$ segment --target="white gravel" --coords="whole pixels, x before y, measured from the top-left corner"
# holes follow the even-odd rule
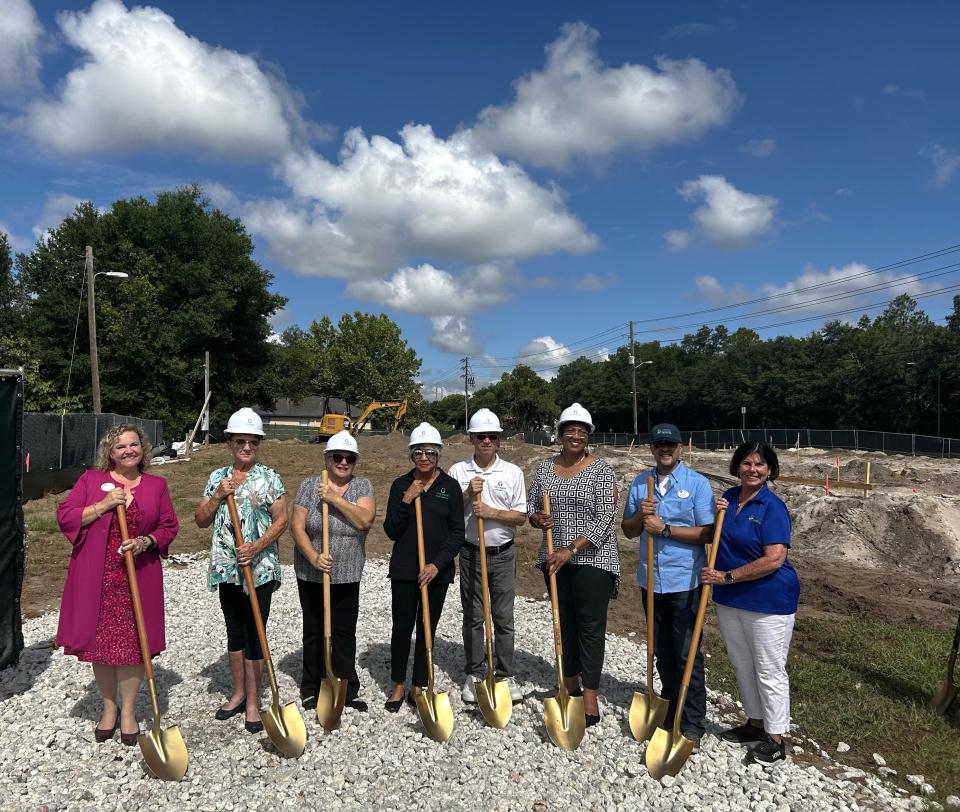
[[[865,773],[855,780],[841,778],[847,768],[830,763],[832,778],[812,766],[789,761],[771,770],[744,763],[744,750],[723,744],[714,734],[734,720],[720,718],[729,696],[710,693],[708,735],[677,777],[656,782],[643,767],[643,747],[630,738],[626,715],[646,660],[643,647],[629,639],[609,636],[601,693],[603,718],[573,754],[551,745],[543,730],[541,697],[555,694],[552,633],[548,604],[520,598],[517,603],[517,680],[526,696],[503,731],[487,727],[479,713],[461,703],[462,657],[458,588],[451,586],[435,645],[438,689],[448,690],[455,715],[454,735],[442,746],[424,736],[415,712],[406,706],[395,716],[382,709],[389,680],[390,591],[384,561],[369,561],[363,581],[358,653],[363,693],[371,708],[365,715],[347,708],[340,729],[325,736],[313,712],[305,713],[308,738],[305,754],[297,761],[280,758],[264,734],[253,736],[244,732],[241,715],[222,723],[212,718],[228,687],[224,629],[216,595],[205,590],[204,563],[166,567],[167,651],[155,661],[164,725],[179,724],[191,758],[186,778],[179,784],[152,779],[141,762],[139,749],[92,741],[99,705],[90,667],[49,647],[56,628],[55,613],[25,623],[26,648],[18,665],[0,674],[0,810],[153,809],[206,810],[332,808],[340,809],[603,810],[803,810],[924,809],[924,801]],[[285,585],[274,596],[268,632],[284,702],[297,702],[300,661],[300,612],[292,568],[284,567]],[[149,703],[144,691],[139,704],[140,719],[149,720]]]

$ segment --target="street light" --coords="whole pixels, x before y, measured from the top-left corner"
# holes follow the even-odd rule
[[[85,269],[88,293],[88,332],[90,355],[93,413],[98,415],[101,411],[101,405],[97,347],[94,280],[96,276],[102,275],[119,278],[128,278],[128,274],[124,272],[108,271],[93,273],[93,254],[91,246],[86,246],[85,255]]]
[[[638,362],[635,361],[635,356],[631,350],[629,359],[632,369],[632,384],[633,406],[633,432],[636,436],[638,432],[637,397],[636,376],[636,365],[650,365],[654,362],[651,360],[646,360]],[[649,432],[649,390],[648,392],[648,430]]]

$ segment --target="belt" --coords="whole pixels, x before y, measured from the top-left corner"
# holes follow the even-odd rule
[[[487,546],[485,549],[486,555],[497,555],[510,549],[514,545],[514,541],[512,540],[496,547]],[[466,545],[479,552],[479,546],[468,542]]]

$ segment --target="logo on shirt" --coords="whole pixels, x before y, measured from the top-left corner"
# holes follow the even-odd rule
[[[445,486],[441,486],[437,492],[436,495],[437,498],[446,500],[449,499],[449,495],[446,490]]]
[[[677,496],[680,498],[687,498],[691,495],[690,494],[689,492],[683,489],[679,490],[678,489]]]

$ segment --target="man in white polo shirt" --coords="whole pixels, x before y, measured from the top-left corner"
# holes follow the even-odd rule
[[[462,692],[462,700],[471,703],[476,702],[473,679],[484,679],[486,673],[481,574],[478,543],[485,543],[494,637],[495,678],[510,680],[510,693],[514,701],[522,700],[522,693],[512,680],[514,662],[515,534],[517,528],[525,523],[527,507],[523,474],[519,467],[500,458],[498,454],[502,430],[499,420],[490,409],[479,409],[470,420],[468,430],[474,452],[472,458],[452,465],[448,474],[457,480],[463,490],[466,542],[460,551],[460,587],[463,610],[463,636],[467,676]],[[478,540],[477,516],[484,519],[484,540]],[[478,494],[482,500],[476,504]]]

